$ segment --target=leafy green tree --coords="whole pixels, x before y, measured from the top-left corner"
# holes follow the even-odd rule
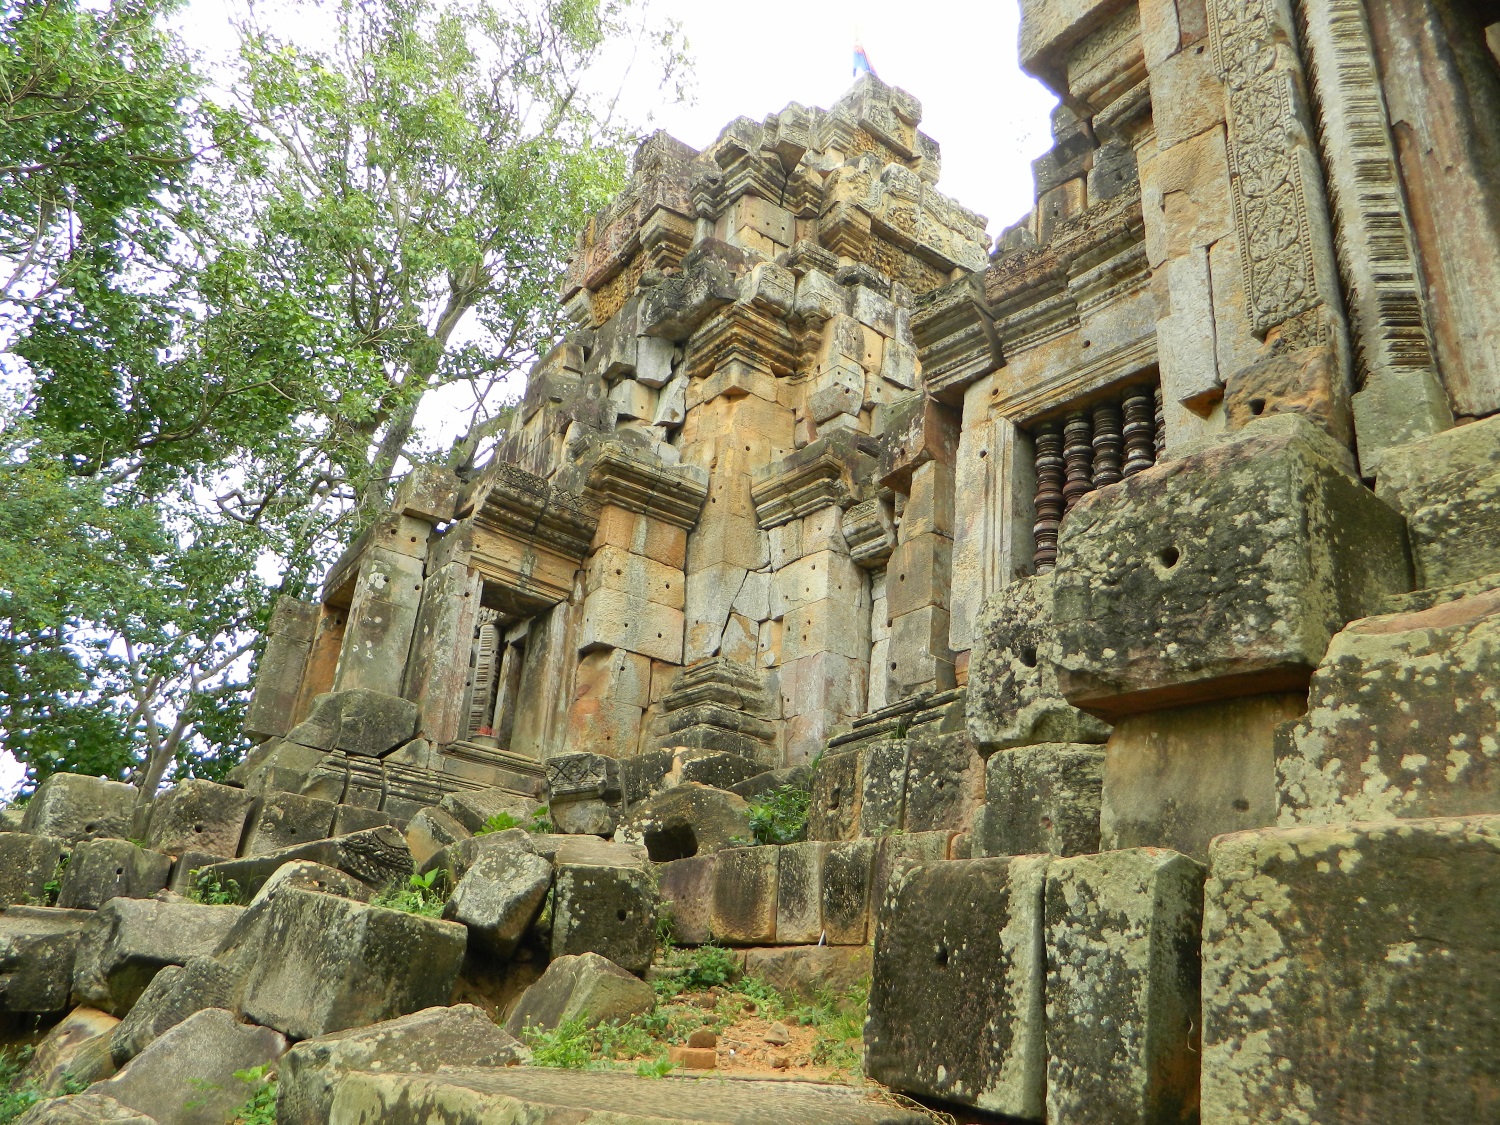
[[[558,331],[554,281],[586,216],[619,187],[631,136],[610,120],[611,103],[592,90],[611,45],[644,44],[668,84],[682,67],[673,28],[647,33],[625,3],[608,0],[507,0],[506,4],[376,0],[296,6],[290,19],[244,21],[232,107],[211,105],[181,43],[162,28],[173,0],[31,0],[0,17],[0,304],[21,362],[2,368],[14,392],[0,410],[0,740],[37,780],[57,768],[135,777],[148,795],[165,776],[216,775],[237,760],[257,634],[277,593],[301,594],[380,503],[400,462],[436,456],[419,438],[418,417],[435,392],[460,385],[468,397],[463,462],[504,415],[504,381]],[[312,46],[275,33],[300,13],[332,30]]]

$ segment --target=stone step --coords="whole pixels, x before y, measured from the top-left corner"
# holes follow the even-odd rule
[[[565,1121],[572,1125],[682,1122],[705,1125],[786,1125],[793,1122],[816,1122],[820,1125],[926,1125],[928,1116],[880,1101],[851,1088],[791,1081],[676,1077],[650,1079],[624,1073],[514,1067],[446,1070],[439,1075],[351,1073],[340,1079],[329,1125],[346,1125],[378,1119],[387,1125],[419,1125],[440,1119],[448,1125],[476,1125],[501,1120]]]

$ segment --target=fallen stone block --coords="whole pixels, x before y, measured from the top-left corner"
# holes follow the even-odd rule
[[[590,952],[600,954],[631,972],[642,975],[649,966],[654,949],[657,900],[654,876],[635,868],[586,865],[558,860],[555,876],[551,952],[553,958]]]
[[[71,843],[98,837],[128,838],[131,834],[138,791],[132,786],[100,778],[74,774],[53,774],[40,784],[26,807],[21,830],[35,835],[55,837]]]
[[[661,900],[659,910],[670,915],[672,940],[681,944],[695,945],[710,941],[712,937],[711,914],[717,860],[712,854],[661,863],[656,870]]]
[[[392,814],[381,810],[346,804],[338,804],[336,808],[330,835],[335,837],[348,835],[384,826],[393,826],[400,830],[404,827]]]
[[[444,1066],[503,1067],[517,1062],[525,1053],[520,1043],[474,1005],[462,1004],[451,1007],[434,1007],[380,1023],[323,1036],[296,1044],[283,1057],[278,1069],[277,1118],[279,1125],[323,1125],[327,1122],[337,1081],[345,1073],[360,1070],[426,1074]]]
[[[23,1080],[47,1095],[59,1094],[66,1085],[76,1089],[110,1076],[115,1069],[111,1053],[111,1037],[121,1020],[96,1009],[80,1006],[65,1015],[36,1047]]]
[[[1500,590],[1448,602],[1421,612],[1375,617],[1353,623],[1335,637],[1326,658],[1313,677],[1307,714],[1284,734],[1277,761],[1280,824],[1500,813]]]
[[[1048,857],[1032,856],[902,865],[894,876],[879,913],[868,1019],[865,1026],[866,1074],[892,1088],[1022,1118],[1041,1119],[1045,1112],[1043,893]]]
[[[724,790],[689,781],[655,795],[633,807],[620,823],[615,836],[619,842],[643,845],[653,863],[661,863],[715,852],[729,847],[742,846],[752,838],[748,805],[744,799]]]
[[[311,842],[264,855],[217,863],[202,868],[203,876],[223,882],[234,880],[245,897],[252,896],[281,867],[292,862],[307,861],[342,871],[377,891],[408,877],[413,869],[411,854],[400,831],[390,825],[372,829]]]
[[[286,1038],[271,1029],[240,1024],[230,1010],[208,1009],[198,1012],[162,1035],[112,1078],[96,1084],[88,1093],[102,1094],[165,1125],[221,1125],[232,1118],[263,1080],[245,1081],[235,1074],[276,1063],[288,1046]]]
[[[1058,1125],[1143,1125],[1192,1119],[1198,1106],[1199,1034],[1199,949],[1205,867],[1166,849],[1144,848],[1057,860],[1048,866],[1045,902],[1047,973],[1046,996],[1047,1118]]]
[[[1418,587],[1444,587],[1500,571],[1500,418],[1493,417],[1443,431],[1428,438],[1382,451],[1377,478],[1376,494],[1407,518]]]
[[[682,1077],[649,1079],[626,1073],[572,1071],[525,1067],[453,1070],[430,1076],[352,1072],[337,1085],[329,1125],[348,1125],[379,1120],[384,1125],[421,1125],[440,1120],[446,1125],[483,1125],[508,1119],[546,1121],[669,1121],[686,1125],[756,1125],[781,1122],[826,1125],[925,1125],[930,1119],[924,1114],[892,1107],[888,1103],[847,1087],[798,1082],[737,1080],[731,1082]]]
[[[419,709],[413,702],[377,691],[356,688],[316,696],[306,719],[287,733],[288,742],[318,749],[369,757],[381,757],[412,739],[416,732]]]
[[[974,824],[975,856],[1046,854],[1069,856],[1099,851],[1100,817],[1105,757],[1103,749],[1093,745],[1044,744],[996,752],[986,764],[986,802]]]
[[[160,1125],[155,1119],[124,1106],[112,1098],[100,1094],[86,1093],[57,1098],[34,1106],[18,1119],[17,1125]]]
[[[651,986],[609,959],[594,952],[554,958],[540,978],[526,990],[507,1020],[506,1031],[518,1038],[523,1037],[527,1028],[550,1032],[570,1020],[582,1019],[589,1028],[604,1022],[620,1022],[651,1011],[656,1000]]]
[[[1029,745],[1102,743],[1109,735],[1109,724],[1072,706],[1062,696],[1057,677],[1057,663],[1062,654],[1053,612],[1053,574],[1021,577],[985,600],[975,625],[965,710],[967,729],[982,753]]]
[[[470,836],[470,831],[451,815],[437,807],[426,807],[417,812],[408,823],[405,832],[406,845],[411,854],[413,862],[419,867],[444,848]]]
[[[184,965],[190,958],[211,956],[244,910],[237,906],[210,906],[179,902],[117,898],[103,905],[84,925],[73,975],[73,992],[78,1001],[120,1016],[129,1011],[160,969],[168,965]]]
[[[259,930],[259,952],[245,979],[240,1005],[247,1018],[300,1040],[399,1016],[447,1001],[463,961],[466,939],[463,926],[358,903],[344,898],[287,887],[270,899],[270,908]]]
[[[518,826],[524,827],[531,821],[533,812],[540,806],[535,799],[498,788],[447,794],[438,803],[439,808],[450,815],[471,833],[480,831],[495,817],[502,814],[510,816]]]
[[[273,738],[254,750],[225,776],[226,782],[243,788],[253,794],[280,792],[300,793],[314,774],[330,757],[326,751],[300,745],[278,738]]]
[[[1408,590],[1411,580],[1403,522],[1397,513],[1373,495],[1345,468],[1345,451],[1298,415],[1279,415],[1258,421],[1200,451],[1168,461],[1080,498],[1062,525],[1053,597],[1058,643],[1058,687],[1068,702],[1106,717],[1235,696],[1303,690],[1334,634],[1349,621],[1377,612],[1384,597]]]
[[[62,839],[19,832],[0,833],[0,906],[17,905],[44,905],[48,898],[48,883],[58,878],[62,858],[67,845]]]
[[[173,863],[171,856],[142,848],[130,841],[101,838],[80,843],[74,848],[59,887],[58,905],[66,908],[97,909],[112,898],[148,898],[166,887]]]
[[[214,952],[214,957],[227,966],[234,984],[235,1003],[227,1006],[237,1009],[243,983],[260,954],[261,930],[275,898],[283,889],[292,888],[344,897],[357,902],[369,902],[373,892],[367,885],[339,870],[308,861],[296,861],[281,866],[261,885]]]
[[[714,890],[709,924],[714,939],[732,945],[767,945],[776,943],[779,860],[779,847],[765,846],[732,848],[717,853]]]
[[[673,765],[665,780],[670,785],[693,783],[724,790],[729,790],[764,771],[764,767],[752,758],[722,750],[679,748],[673,751]]]
[[[214,957],[193,957],[183,966],[169,965],[160,970],[123,1019],[113,1035],[110,1050],[116,1066],[123,1066],[163,1034],[195,1013],[210,1008],[228,1008],[232,1007],[235,979],[234,970]]]
[[[185,780],[156,798],[152,807],[148,841],[153,849],[173,854],[190,850],[230,858],[237,856],[247,819],[256,799],[244,790],[203,780]]]
[[[251,814],[241,848],[241,854],[251,856],[273,852],[314,840],[326,838],[330,835],[337,805],[333,802],[294,793],[272,792],[265,795],[256,805]]]
[[[1210,848],[1203,937],[1202,1121],[1207,1125],[1251,1125],[1280,1120],[1360,1122],[1478,1121],[1495,1115],[1494,1044],[1500,1041],[1500,894],[1500,816],[1330,824],[1246,832],[1219,837]]]
[[[0,1010],[9,1013],[55,1013],[66,1010],[74,981],[75,964],[84,927],[93,918],[87,910],[60,910],[44,906],[12,906],[0,915]]]
[[[467,926],[471,941],[499,958],[509,958],[541,909],[552,882],[553,872],[551,863],[539,856],[516,850],[493,850],[481,855],[457,883],[444,907],[443,918]]]

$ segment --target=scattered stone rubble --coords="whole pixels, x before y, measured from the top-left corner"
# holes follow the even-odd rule
[[[573,329],[535,365],[512,430],[483,468],[418,468],[328,575],[315,603],[282,600],[271,621],[247,726],[259,746],[223,783],[185,781],[149,801],[116,781],[50,777],[0,840],[0,1011],[50,1027],[30,1076],[51,1093],[66,1074],[93,1086],[34,1110],[28,1122],[223,1120],[219,1100],[184,1110],[183,1085],[279,1059],[281,1122],[552,1120],[907,1122],[911,1113],[834,1089],[552,1072],[525,1066],[527,1031],[646,1013],[660,923],[681,943],[735,946],[749,971],[803,996],[870,977],[865,1073],[895,1091],[1026,1120],[1060,1123],[1493,1121],[1500,1045],[1500,276],[1494,143],[1494,29],[1437,0],[1304,0],[1284,6],[1212,0],[1022,0],[1021,62],[1060,97],[1032,211],[989,246],[982,219],[937,191],[939,156],[913,97],[866,75],[830,111],[793,104],[761,122],[738,118],[702,153],[658,133],[639,148],[630,185],[585,231],[562,290]],[[441,918],[376,905],[415,873],[448,889]],[[806,839],[757,845],[765,817],[801,793]],[[183,899],[193,887],[232,888],[222,906]],[[712,1044],[686,1043],[678,1057],[704,1065]]]

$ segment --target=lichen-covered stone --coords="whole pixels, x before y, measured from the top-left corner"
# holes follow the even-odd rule
[[[339,750],[351,755],[380,757],[409,741],[417,731],[418,706],[403,698],[364,688],[352,688],[316,696],[307,717],[287,734],[287,741],[327,751]]]
[[[1108,738],[1109,724],[1068,704],[1057,686],[1058,635],[1053,620],[1053,577],[1050,573],[1019,578],[984,601],[974,628],[966,708],[967,728],[976,745],[985,754],[1012,747],[1052,743],[1099,743]]]
[[[190,958],[211,956],[244,910],[237,906],[209,906],[183,902],[114,898],[98,910],[82,930],[74,972],[73,991],[79,1001],[123,1017],[163,966],[185,964]]]
[[[657,894],[653,876],[637,868],[601,866],[558,861],[555,878],[551,951],[553,958],[590,952],[598,953],[639,976],[649,967],[654,947]]]
[[[211,957],[193,957],[183,966],[168,965],[159,971],[121,1022],[111,1041],[111,1053],[116,1064],[121,1066],[140,1053],[155,1039],[196,1012],[209,1008],[231,1008],[234,989],[234,972],[230,967]]]
[[[1355,622],[1337,635],[1311,684],[1308,713],[1287,734],[1277,761],[1281,824],[1500,813],[1500,590],[1441,604],[1421,612],[1374,617]]]
[[[97,837],[128,838],[131,834],[138,791],[132,786],[100,778],[74,774],[54,774],[42,782],[27,805],[21,828],[23,832],[59,838],[70,843]]]
[[[973,825],[976,857],[1038,854],[1069,856],[1096,852],[1099,848],[1099,826],[1105,755],[1100,746],[1045,744],[1001,751],[991,755],[986,764],[986,801]]]
[[[16,1013],[54,1013],[67,1009],[72,987],[77,953],[84,925],[92,919],[87,912],[40,907],[12,906],[0,914],[0,1011]]]
[[[906,832],[923,832],[947,829],[958,830],[969,824],[984,798],[984,763],[967,733],[960,731],[936,734],[914,733],[909,735],[902,830]]]
[[[776,940],[777,888],[779,869],[778,847],[733,847],[717,853],[716,875],[710,925],[714,939],[733,945],[755,945],[774,944]]]
[[[1236,434],[1082,497],[1063,522],[1054,581],[1054,612],[1059,643],[1058,684],[1065,699],[1101,714],[1119,715],[1205,699],[1302,689],[1335,633],[1349,621],[1376,611],[1385,596],[1408,589],[1411,581],[1402,520],[1347,472],[1342,449],[1296,414],[1261,419]]]
[[[808,826],[808,838],[820,840],[844,840],[857,836],[860,795],[860,753],[851,751],[824,756],[812,781]]]
[[[893,1088],[1022,1118],[1043,1118],[1045,1093],[1043,919],[1043,891],[1048,858],[1032,856],[905,865],[895,875],[879,913],[868,1019],[865,1026],[866,1074]]]
[[[831,843],[824,857],[822,877],[823,898],[821,911],[824,933],[828,942],[837,945],[863,945],[867,942],[871,925],[871,895],[877,857],[878,842],[874,840],[856,840]]]
[[[1419,588],[1447,586],[1500,571],[1500,417],[1492,417],[1381,452],[1376,493],[1406,517]]]
[[[824,864],[831,844],[823,842],[803,842],[777,847],[778,859],[777,894],[775,933],[777,942],[788,945],[818,943],[823,934],[822,908],[824,893],[823,876]]]
[[[654,991],[651,986],[604,956],[593,952],[554,958],[540,978],[526,990],[508,1019],[506,1027],[513,1036],[522,1037],[528,1027],[544,1031],[552,1030],[573,1019],[581,1019],[590,1027],[606,1021],[620,1022],[652,1010],[655,1002]]]
[[[471,831],[450,814],[438,807],[428,807],[418,811],[407,824],[405,832],[406,843],[414,863],[420,867],[439,851],[471,835]]]
[[[1199,958],[1204,866],[1166,849],[1143,848],[1057,860],[1048,867],[1045,907],[1047,964],[1046,1015],[1048,1121],[1060,1125],[1157,1125],[1192,1120],[1198,1104]]]
[[[261,855],[207,865],[201,869],[201,876],[223,882],[233,881],[245,897],[253,895],[278,869],[287,864],[306,861],[334,868],[358,879],[368,887],[379,890],[408,877],[413,869],[412,855],[401,832],[393,826],[386,825],[323,840],[318,840]]]
[[[1270,1121],[1351,1122],[1481,1121],[1494,1117],[1497,1106],[1494,1046],[1500,1035],[1500,817],[1484,817],[1348,823],[1243,832],[1218,838],[1211,847],[1203,939],[1202,1121],[1207,1125],[1261,1125]]]
[[[155,894],[166,886],[172,867],[171,856],[142,848],[131,841],[101,838],[80,843],[73,850],[59,887],[58,905],[66,908],[97,909],[114,897],[145,898]]]
[[[353,1070],[378,1070],[407,1073],[431,1072],[442,1066],[498,1067],[513,1064],[525,1052],[517,1040],[497,1025],[484,1011],[467,1003],[448,1007],[435,1007],[365,1027],[339,1032],[298,1043],[283,1057],[278,1068],[277,1115],[278,1125],[326,1125],[338,1076]]]
[[[1099,839],[1103,850],[1148,846],[1168,847],[1203,861],[1213,836],[1267,826],[1276,822],[1275,757],[1279,729],[1303,714],[1307,698],[1300,692],[1253,696],[1128,716],[1119,721],[1106,748]]]
[[[655,795],[634,806],[621,821],[615,835],[617,841],[643,845],[651,859],[658,863],[716,852],[725,848],[742,845],[752,837],[748,802],[727,790],[689,781]]]
[[[58,877],[66,843],[63,839],[20,832],[0,833],[0,906],[33,904],[40,905],[47,901],[47,884]]]
[[[161,1125],[220,1125],[231,1119],[265,1080],[243,1080],[235,1075],[261,1066],[269,1069],[287,1048],[286,1038],[269,1028],[244,1025],[229,1010],[209,1008],[196,1013],[154,1041],[115,1076],[92,1087],[88,1092],[102,1094],[153,1119]]]
[[[387,1019],[446,1002],[463,962],[467,934],[462,926],[296,888],[287,888],[275,895],[259,932],[259,951],[244,983],[240,1006],[246,1017],[300,1040]]]
[[[86,1093],[55,1098],[35,1105],[18,1119],[17,1125],[161,1125],[154,1118],[122,1105],[109,1096],[93,1093]]]
[[[552,864],[542,857],[518,850],[497,850],[483,853],[456,884],[444,907],[443,918],[466,925],[474,943],[502,958],[508,958],[541,909],[553,877]]]
[[[242,855],[251,856],[271,852],[329,836],[337,806],[334,802],[294,793],[269,792],[257,803],[251,814],[241,848]]]
[[[481,790],[447,794],[438,803],[438,807],[450,815],[472,833],[484,828],[494,818],[503,814],[512,818],[516,824],[525,826],[538,806],[536,800],[499,788],[489,788]]]
[[[174,854],[190,850],[230,858],[237,856],[248,816],[255,802],[253,795],[236,788],[202,780],[184,780],[156,798],[151,811],[151,822],[148,840],[153,849]]]

